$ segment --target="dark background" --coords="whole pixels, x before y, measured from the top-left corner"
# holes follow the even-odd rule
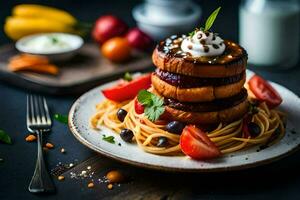
[[[14,145],[0,144],[0,158],[4,158],[4,162],[0,164],[0,199],[77,199],[120,199],[167,199],[300,199],[300,172],[300,153],[298,152],[280,161],[264,166],[243,171],[211,174],[187,174],[183,173],[177,174],[159,172],[141,169],[121,164],[102,157],[99,165],[103,166],[99,172],[99,176],[103,176],[107,170],[114,168],[124,170],[133,180],[109,191],[104,184],[92,189],[87,189],[86,182],[69,180],[62,182],[55,181],[57,188],[57,194],[49,196],[38,196],[28,193],[27,187],[33,172],[36,153],[36,145],[27,143],[23,140],[27,133],[25,123],[25,102],[27,91],[10,86],[0,81],[0,128],[9,133],[13,139]],[[108,13],[114,14],[122,18],[133,27],[134,21],[131,15],[131,9],[138,3],[143,2],[134,0],[127,1],[123,0],[111,0],[107,1],[99,0],[51,0],[27,1],[0,0],[0,22],[2,27],[6,16],[10,15],[10,11],[13,6],[20,3],[38,3],[53,6],[64,9],[70,12],[80,20],[92,22],[99,16]],[[47,153],[48,161],[50,168],[54,167],[59,161],[65,163],[82,161],[95,154],[79,143],[71,134],[66,125],[54,122],[53,132],[45,139],[54,143],[56,148]],[[222,38],[238,41],[238,9],[239,1],[227,0],[204,0],[198,1],[201,5],[205,17],[218,6],[222,5],[222,10],[214,25],[214,30],[222,34]],[[258,70],[254,67],[251,68],[268,79],[279,83],[290,89],[299,95],[300,93],[299,82],[300,73],[299,66],[287,71],[279,71],[275,72]],[[64,97],[46,96],[53,113],[67,114],[72,104],[76,100],[77,96]],[[0,36],[0,44],[9,42],[1,29]],[[66,156],[58,152],[62,146],[67,150]],[[178,0],[178,4],[184,1]]]

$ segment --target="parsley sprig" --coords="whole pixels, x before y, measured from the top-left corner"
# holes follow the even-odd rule
[[[164,102],[163,99],[150,92],[146,90],[143,90],[139,91],[137,98],[140,103],[145,107],[144,112],[148,119],[152,121],[155,121],[164,113],[165,109],[163,105]]]
[[[212,26],[215,20],[216,19],[221,8],[222,7],[218,7],[217,9],[213,11],[209,17],[207,19],[205,23],[205,27],[204,28],[202,27],[201,26],[200,30],[204,31],[208,31]],[[192,37],[199,29],[195,29],[195,30],[189,33],[189,36]]]
[[[102,135],[102,140],[103,140],[110,143],[114,144],[115,143],[114,136],[108,136]]]

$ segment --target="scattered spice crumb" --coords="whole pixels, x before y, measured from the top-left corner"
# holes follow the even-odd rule
[[[113,185],[112,184],[108,184],[107,187],[110,191],[113,187]]]
[[[65,153],[66,152],[64,148],[61,148],[60,152],[61,150],[61,153]]]
[[[46,143],[45,146],[50,149],[54,148],[54,145],[51,143]]]
[[[121,143],[118,143],[118,146],[121,146]]]
[[[58,175],[58,180],[61,181],[65,179],[65,177],[61,175],[59,177]]]
[[[35,135],[29,134],[31,135],[29,135],[24,139],[28,142],[32,142],[37,140],[35,139],[37,139]]]
[[[93,188],[94,186],[94,182],[93,184],[92,182],[88,184],[88,188]]]

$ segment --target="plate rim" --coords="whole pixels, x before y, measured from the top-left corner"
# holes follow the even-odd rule
[[[252,163],[248,163],[234,166],[221,167],[215,168],[190,168],[170,167],[159,165],[155,165],[137,161],[130,160],[117,155],[109,154],[100,148],[95,147],[93,144],[84,138],[82,136],[79,131],[77,131],[76,127],[73,120],[73,116],[75,116],[76,107],[80,104],[81,100],[89,93],[104,85],[114,82],[115,81],[111,81],[101,85],[89,90],[80,96],[73,104],[69,112],[68,117],[68,125],[71,132],[78,141],[88,148],[104,156],[120,162],[128,164],[132,166],[149,169],[168,172],[196,172],[200,173],[207,172],[216,172],[237,171],[252,168],[272,163],[288,156],[294,153],[300,149],[300,143],[293,147],[289,150],[282,154],[269,158],[262,160],[256,161]],[[269,81],[272,83],[282,87],[286,90],[290,91],[298,98],[300,97],[287,88],[279,84]],[[251,74],[252,71],[249,70]]]

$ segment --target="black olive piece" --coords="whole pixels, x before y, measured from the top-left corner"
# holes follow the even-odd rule
[[[127,111],[123,109],[119,109],[117,112],[117,116],[120,121],[123,122],[127,114]]]
[[[183,129],[185,125],[182,123],[178,121],[173,121],[171,122],[166,125],[166,129],[168,132],[180,135],[181,134]]]
[[[260,126],[257,124],[253,122],[250,122],[248,125],[248,129],[251,136],[251,137],[255,137],[254,138],[258,136],[260,134],[261,130]]]
[[[126,142],[131,142],[134,135],[132,131],[128,129],[125,128],[121,130],[120,137]]]
[[[165,137],[159,137],[157,144],[158,147],[166,147],[168,144],[168,139]]]

